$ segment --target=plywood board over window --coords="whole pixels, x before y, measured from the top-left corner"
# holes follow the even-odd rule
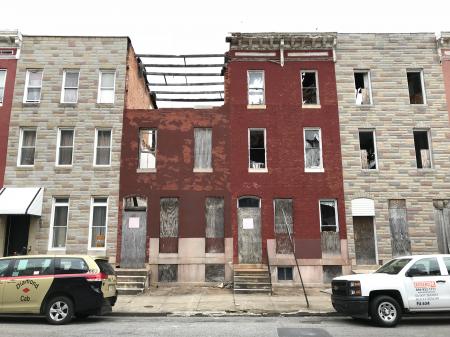
[[[323,257],[330,256],[340,255],[341,251],[340,247],[339,228],[338,223],[337,204],[336,200],[320,200],[320,213],[321,235],[321,243],[322,255]]]
[[[179,215],[179,205],[178,198],[161,198],[160,201],[160,245],[159,249],[160,253],[178,253],[178,237]]]
[[[220,197],[208,197],[205,201],[205,209],[206,227],[205,231],[206,241],[205,247],[206,253],[224,253],[224,199]]]
[[[275,232],[276,244],[276,254],[293,254],[292,244],[290,240],[289,233],[293,236],[293,203],[292,199],[274,199],[274,206]]]
[[[194,131],[195,151],[194,154],[195,155],[194,162],[194,171],[212,171],[212,160],[211,156],[212,150],[212,130],[209,128],[195,128]]]
[[[391,235],[392,255],[394,257],[402,256],[411,254],[411,243],[409,238],[407,217],[406,200],[402,199],[395,200],[389,200],[389,219]]]
[[[439,253],[444,254],[450,254],[450,200],[433,200],[434,212],[435,219],[437,240]]]

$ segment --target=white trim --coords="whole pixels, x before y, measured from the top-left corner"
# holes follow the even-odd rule
[[[89,229],[88,242],[88,250],[99,251],[106,250],[107,244],[108,222],[109,208],[108,203],[109,205],[109,197],[101,196],[93,196],[91,197],[90,206]],[[105,233],[105,246],[103,247],[92,247],[92,241],[93,217],[93,213],[94,205],[97,206],[106,206]],[[106,198],[106,202],[100,202],[94,203],[95,199],[100,199],[102,198]]]
[[[255,172],[264,173],[268,172],[267,148],[267,135],[266,128],[248,128],[248,172]],[[264,143],[265,163],[265,167],[263,168],[251,168],[250,157],[250,145],[251,147],[250,140],[250,135],[251,131],[263,131],[264,133]]]
[[[408,73],[415,73],[419,72],[420,73],[421,85],[422,92],[423,102],[422,104],[415,104],[409,103],[409,105],[418,106],[416,105],[420,106],[427,105],[427,100],[425,86],[423,69],[421,68],[408,68],[410,69],[406,69],[406,75],[408,75]],[[407,80],[408,98],[409,101],[409,84]]]
[[[336,199],[319,199],[319,210],[320,228],[320,232],[322,232],[322,221],[321,212],[320,205],[321,207],[321,202],[334,202],[335,212],[336,231],[337,234],[339,231],[338,211],[338,204]]]
[[[23,99],[23,103],[40,103],[41,98],[42,94],[43,78],[43,69],[35,68],[30,68],[32,69],[27,69],[26,72],[25,89]],[[39,88],[40,90],[39,95],[39,99],[35,101],[33,100],[28,100],[28,90],[30,87],[29,84],[29,76],[31,71],[40,71],[41,73],[41,85],[39,86],[34,86],[30,88],[34,88]]]
[[[369,198],[356,198],[352,200],[351,201],[351,205],[352,217],[361,216],[370,217],[374,217],[375,215],[375,209],[374,200]]]
[[[50,224],[49,236],[48,245],[48,250],[55,251],[65,251],[66,249],[67,238],[68,228],[69,219],[70,205],[70,197],[63,196],[57,197],[53,196],[52,201],[51,217]],[[66,232],[65,244],[64,247],[53,247],[53,239],[54,225],[55,207],[58,206],[67,206]],[[62,198],[66,198],[68,199],[67,203],[59,202],[57,204],[56,199],[64,199]]]
[[[300,71],[300,77],[301,97],[301,106],[307,108],[310,106],[319,106],[320,108],[320,92],[319,87],[318,70],[311,70],[305,69]],[[316,89],[316,96],[317,100],[316,103],[303,103],[303,88],[302,79],[301,77],[302,73],[314,73],[315,75]]]
[[[326,57],[330,56],[328,52],[288,52],[287,55],[289,57]]]
[[[237,57],[257,57],[272,56],[272,57],[276,56],[276,53],[274,52],[235,52],[235,54],[233,54]]]
[[[111,128],[95,128],[94,150],[93,162],[93,166],[96,167],[110,167],[112,163],[112,147],[113,133],[113,129]],[[98,133],[98,132],[101,131],[110,131],[110,149],[109,164],[96,164],[97,154]]]
[[[80,70],[76,69],[65,69],[63,73],[62,87],[61,92],[60,103],[70,104],[74,104],[78,103],[79,93],[79,84],[80,74]],[[76,73],[78,74],[77,81],[77,86],[75,87],[67,87],[65,81],[66,83],[66,74],[68,73]],[[64,99],[65,89],[76,89],[76,100],[73,102],[65,102]]]
[[[112,69],[100,69],[99,72],[98,86],[97,97],[97,103],[100,104],[114,104],[115,100],[115,95],[116,75],[116,70]],[[102,102],[101,100],[102,80],[102,74],[114,74],[114,80],[113,87],[103,88],[104,89],[113,90],[112,101],[113,102]]]
[[[57,138],[56,157],[55,166],[60,167],[72,167],[73,165],[74,150],[75,136],[75,128],[65,127],[60,127],[62,128],[58,128],[57,134]],[[67,131],[71,130],[73,132],[72,143],[72,153],[71,164],[59,164],[59,154],[61,138],[61,131],[63,130],[67,130]]]
[[[265,90],[265,71],[263,70],[258,70],[254,69],[256,70],[247,70],[247,104],[250,105],[254,105],[259,107],[264,106],[264,108],[266,103]],[[262,73],[262,83],[263,97],[263,101],[262,103],[254,104],[250,103],[250,89],[249,87],[250,73]]]
[[[0,100],[0,107],[3,106],[5,94],[6,86],[6,81],[8,73],[7,70],[2,68],[1,70],[0,68],[0,72],[4,72],[5,74],[3,83],[4,84],[0,83],[0,92],[2,92],[2,95],[0,95],[1,96],[3,96],[2,100]],[[2,91],[3,89],[3,93]]]
[[[354,72],[353,80],[354,78],[354,87],[356,90],[355,74],[366,74],[367,72],[369,88],[369,97],[370,101],[369,104],[356,104],[356,96],[355,99],[355,105],[360,106],[372,106],[374,105],[373,100],[372,90],[371,71],[370,69],[354,69],[353,74]]]
[[[359,128],[358,131],[359,150],[360,164],[361,170],[365,172],[374,172],[379,171],[379,166],[377,149],[376,130],[376,129],[369,128],[365,129],[366,128]],[[361,147],[360,132],[372,132],[373,139],[374,145],[375,160],[376,164],[376,168],[374,169],[364,169],[362,164],[361,153]]]
[[[323,155],[323,146],[322,141],[321,128],[317,127],[306,127],[304,128],[303,129],[303,138],[304,158],[304,172],[312,173],[317,172],[315,173],[320,173],[324,172]],[[320,160],[320,165],[319,167],[315,167],[307,168],[306,165],[306,139],[305,137],[306,131],[315,131],[318,130],[319,132],[319,140]]]
[[[34,167],[35,162],[36,158],[36,153],[37,133],[37,128],[29,127],[20,127],[19,140],[19,144],[17,162],[17,166],[20,167]],[[33,160],[33,164],[31,165],[25,165],[21,164],[22,147],[23,141],[23,135],[24,131],[35,131],[35,141],[34,148],[35,150]]]

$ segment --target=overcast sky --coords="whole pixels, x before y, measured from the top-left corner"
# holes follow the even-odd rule
[[[170,54],[211,53],[224,53],[228,48],[224,38],[231,32],[363,32],[433,32],[450,31],[450,0],[374,0],[370,1],[358,0],[252,0],[165,0],[159,1],[119,0],[80,0],[73,2],[61,0],[3,0],[1,7],[0,29],[19,29],[23,34],[34,35],[112,35],[129,36],[137,53]],[[176,103],[158,101],[158,107],[195,106],[199,103]],[[199,90],[223,90],[223,86],[207,87],[195,87]],[[149,81],[160,83],[164,80],[161,76],[149,76]],[[167,77],[169,83],[184,81],[184,77]],[[195,96],[189,98],[210,97],[217,97],[217,94]],[[187,90],[182,87],[170,87],[171,91]],[[152,92],[168,88],[151,86]],[[176,96],[158,94],[158,98],[172,98]],[[217,81],[217,78],[203,78],[202,80]],[[221,105],[217,102],[211,105]],[[196,81],[190,78],[189,82]]]
[[[1,7],[0,29],[18,29],[24,34],[73,35],[129,35],[137,52],[142,53],[148,52],[159,53],[224,52],[227,48],[225,37],[229,32],[284,31],[317,31],[360,32],[431,32],[450,31],[450,0],[408,0],[375,0],[371,1],[335,0],[270,0],[225,0],[164,0],[160,1],[116,0],[80,0],[73,2],[50,0],[3,0]]]

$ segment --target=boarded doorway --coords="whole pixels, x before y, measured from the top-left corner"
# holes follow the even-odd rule
[[[439,253],[444,254],[450,254],[450,200],[434,200],[433,202],[435,219],[437,240]]]
[[[355,247],[356,263],[359,265],[372,265],[376,264],[376,255],[373,217],[365,216],[354,216],[353,221],[354,239]]]
[[[7,222],[6,235],[4,256],[19,255],[26,255],[28,250],[28,243],[30,220],[30,215],[9,215],[7,218]]]
[[[122,230],[121,260],[120,264],[122,268],[141,268],[145,267],[146,249],[147,211],[147,203],[146,199],[135,196],[124,198],[124,206]]]
[[[391,235],[392,256],[395,257],[407,255],[411,255],[411,245],[408,232],[407,212],[406,207],[406,200],[402,199],[393,200],[389,200],[389,219]]]
[[[262,249],[261,226],[261,200],[256,197],[243,197],[238,200],[238,233],[239,255],[239,263],[257,264],[262,262]]]

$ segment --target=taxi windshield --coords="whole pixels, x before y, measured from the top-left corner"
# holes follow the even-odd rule
[[[406,258],[404,259],[395,259],[390,261],[377,270],[375,273],[382,273],[394,275],[399,273],[411,260],[411,259]]]

